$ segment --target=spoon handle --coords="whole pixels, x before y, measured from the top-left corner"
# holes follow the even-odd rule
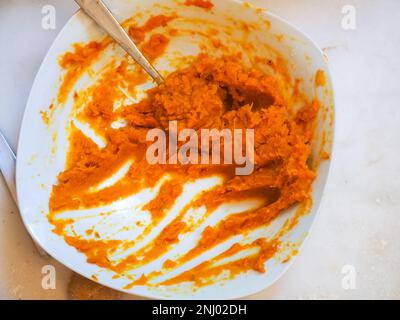
[[[165,81],[160,74],[144,56],[126,32],[103,2],[102,0],[74,0],[89,17],[90,17],[112,37],[135,61],[150,75],[157,84],[161,84]]]

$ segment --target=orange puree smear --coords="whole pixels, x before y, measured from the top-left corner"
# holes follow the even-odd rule
[[[194,246],[177,256],[162,260],[162,269],[135,278],[130,285],[172,285],[189,281],[198,286],[210,284],[216,278],[227,271],[230,278],[247,271],[265,272],[264,265],[280,248],[279,239],[260,238],[249,244],[239,244],[183,273],[157,284],[157,277],[186,263],[232,238],[266,226],[283,211],[299,203],[309,203],[311,186],[316,174],[307,164],[310,154],[315,119],[320,107],[319,101],[306,101],[299,91],[287,92],[288,88],[293,88],[285,60],[280,58],[272,62],[275,70],[281,77],[266,74],[256,68],[246,68],[240,55],[215,58],[201,53],[189,66],[169,74],[163,84],[147,91],[147,95],[137,102],[115,107],[115,103],[125,98],[121,88],[127,88],[130,94],[135,95],[135,87],[148,79],[143,72],[132,68],[128,59],[110,62],[105,68],[100,78],[87,90],[76,94],[75,118],[87,124],[104,142],[104,146],[99,146],[72,123],[69,132],[69,145],[65,169],[59,175],[50,197],[48,219],[54,226],[54,232],[64,237],[67,243],[86,255],[88,262],[113,271],[121,276],[164,256],[187,236],[191,234],[222,205],[248,200],[257,200],[258,205],[250,209],[226,215],[213,225],[205,226]],[[146,152],[151,143],[145,139],[149,129],[158,128],[167,131],[170,120],[178,120],[178,128],[207,129],[254,129],[255,170],[249,176],[235,176],[236,165],[148,164]],[[59,216],[71,210],[81,210],[109,205],[158,185],[159,189],[155,197],[144,205],[142,210],[149,212],[151,222],[143,227],[141,234],[132,240],[116,240],[101,237],[94,227],[79,236],[70,231],[76,220]],[[65,70],[65,76],[58,97],[59,101],[65,101],[67,94],[73,85],[105,48],[107,41],[75,46],[74,51],[64,54],[59,63]],[[148,235],[170,214],[178,198],[183,194],[183,186],[196,180],[216,176],[221,177],[221,183],[208,190],[201,192],[175,214],[173,219],[163,227],[161,232],[142,247],[118,260],[109,259],[114,253],[131,249]],[[147,56],[153,60],[163,53],[168,43],[168,38],[158,33],[152,34],[145,43],[144,36],[146,32],[169,23],[175,17],[155,16],[142,26],[129,28],[130,35],[137,40]],[[112,184],[99,188],[102,183],[128,163],[129,167],[122,177]],[[204,208],[204,213],[196,220],[185,219],[188,210]],[[252,248],[252,253],[229,261],[224,260]],[[186,1],[192,5],[212,5],[207,1]],[[302,101],[302,106],[298,111],[293,109],[293,100]],[[124,126],[114,127],[112,123],[123,120]],[[126,226],[128,232],[138,226]],[[87,102],[78,104],[83,99]]]
[[[152,60],[150,61],[154,60],[163,54],[168,45],[169,41],[168,37],[165,36],[161,34],[155,34],[150,37],[150,38],[141,48],[143,53],[147,59]]]
[[[279,243],[276,241],[269,242],[260,239],[249,245],[244,245],[236,244],[222,254],[218,256],[212,261],[206,261],[191,269],[182,273],[177,276],[163,282],[160,284],[169,285],[178,284],[182,282],[194,282],[198,287],[213,283],[214,279],[212,278],[220,275],[225,271],[230,271],[230,277],[241,273],[245,271],[252,270],[263,273],[265,273],[264,262],[269,259],[277,252]],[[257,248],[260,250],[255,254],[253,254],[244,259],[235,260],[221,264],[213,265],[220,260],[230,257],[244,249],[248,249],[251,248]]]
[[[185,5],[190,6],[194,6],[202,8],[208,10],[212,9],[214,6],[214,5],[211,1],[205,0],[186,0]]]
[[[320,70],[317,70],[315,78],[315,82],[316,86],[325,86],[326,82],[326,78],[325,73],[323,70],[319,69]]]
[[[73,52],[68,52],[61,57],[59,63],[62,68],[68,70],[64,76],[62,84],[59,90],[57,101],[62,104],[65,103],[72,88],[80,77],[95,60],[108,45],[111,42],[107,39],[101,42],[97,42],[93,41],[85,45],[75,44]]]
[[[141,42],[144,41],[146,33],[155,29],[159,27],[165,27],[172,20],[176,18],[173,16],[158,15],[156,16],[152,16],[144,25],[139,27],[137,26],[131,26],[128,31],[130,36],[137,42]]]

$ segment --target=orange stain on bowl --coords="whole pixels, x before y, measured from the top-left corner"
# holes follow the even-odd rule
[[[194,6],[207,10],[211,10],[214,6],[214,5],[211,1],[207,0],[186,0],[184,4],[187,6]]]

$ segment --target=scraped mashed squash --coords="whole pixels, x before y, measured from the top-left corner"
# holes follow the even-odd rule
[[[224,248],[224,244],[241,235],[247,236],[267,226],[282,212],[296,204],[308,202],[315,173],[308,165],[315,118],[319,108],[318,101],[306,101],[290,83],[287,76],[279,74],[279,70],[285,70],[281,59],[268,62],[277,73],[268,74],[255,67],[246,67],[241,54],[216,57],[200,54],[189,65],[167,75],[164,84],[148,90],[144,96],[137,96],[137,86],[149,80],[128,58],[110,63],[91,87],[73,94],[74,112],[68,131],[69,147],[65,169],[59,175],[50,197],[48,217],[56,233],[63,237],[67,243],[86,255],[88,262],[113,271],[116,277],[127,277],[126,289],[136,285],[173,285],[191,281],[197,286],[208,285],[223,276],[230,278],[247,271],[265,272],[265,262],[279,252],[281,243],[278,237],[270,239],[255,236],[248,241],[235,241]],[[254,173],[238,177],[235,173],[236,164],[149,164],[146,158],[146,151],[153,142],[145,139],[149,129],[159,128],[168,131],[168,123],[175,120],[180,128],[206,129],[254,129]],[[103,43],[91,44],[87,48],[80,46],[60,59],[66,71],[66,88],[71,88],[71,79],[78,78],[107,45]],[[152,24],[131,28],[131,33],[154,54],[150,56],[153,61],[164,51],[169,39],[154,35],[145,40],[146,29],[153,29]],[[127,223],[123,227],[107,232],[97,226],[122,210]],[[91,228],[77,232],[80,222],[95,214],[98,218]],[[217,251],[189,268],[184,266],[216,247]],[[157,263],[151,272],[138,273],[134,270],[152,263]],[[97,140],[87,134],[78,123],[82,123],[97,135]],[[152,19],[164,27],[174,18]],[[136,196],[141,202],[130,206],[126,204]],[[61,100],[65,100],[69,93],[61,92]],[[196,185],[196,181],[202,181],[207,187]],[[295,109],[293,104],[300,102],[301,107]],[[117,237],[117,233],[124,233],[127,237]]]

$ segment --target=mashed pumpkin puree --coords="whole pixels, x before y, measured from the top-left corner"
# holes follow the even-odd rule
[[[244,235],[266,226],[283,211],[299,203],[307,203],[310,199],[311,186],[316,174],[308,165],[315,118],[319,109],[318,101],[306,101],[295,87],[292,94],[287,89],[293,88],[282,59],[267,62],[284,76],[269,75],[256,68],[245,68],[240,54],[216,58],[201,53],[187,66],[169,74],[165,79],[165,83],[148,91],[146,96],[134,103],[116,107],[116,103],[125,95],[136,96],[136,86],[148,81],[148,77],[126,58],[121,61],[113,61],[106,66],[101,76],[91,88],[74,94],[75,118],[87,124],[105,142],[102,147],[71,122],[69,133],[69,146],[65,170],[60,174],[51,194],[48,217],[56,233],[63,237],[67,243],[86,255],[88,262],[115,272],[115,277],[126,276],[131,271],[160,259],[177,245],[182,237],[192,233],[223,204],[256,199],[258,204],[255,208],[226,215],[218,223],[204,227],[195,246],[177,257],[164,260],[161,269],[147,274],[137,274],[126,288],[136,285],[172,285],[188,281],[198,286],[210,284],[217,277],[228,272],[228,278],[247,271],[265,272],[264,263],[279,251],[281,244],[278,238],[270,239],[260,238],[248,243],[236,243],[227,250],[192,268],[163,281],[157,281],[157,277],[180,267],[235,236]],[[196,129],[254,129],[255,170],[249,176],[235,176],[235,165],[215,165],[149,164],[146,160],[146,151],[152,142],[145,141],[148,129],[157,128],[167,130],[169,120],[177,120],[180,127]],[[61,218],[62,213],[105,206],[138,193],[147,188],[156,188],[160,189],[155,197],[141,209],[150,213],[151,221],[135,240],[117,240],[104,238],[93,228],[86,231],[86,238],[66,231],[76,220]],[[111,42],[108,38],[103,41],[75,46],[74,50],[61,57],[60,64],[65,73],[58,97],[59,102],[65,102],[75,82],[94,62]],[[184,191],[184,185],[193,181],[217,176],[222,182],[210,189],[199,193],[148,243],[119,260],[111,259],[112,254],[133,248],[167,218],[176,201]],[[154,16],[142,26],[130,27],[130,34],[154,62],[168,46],[169,37],[156,32],[146,38],[146,33],[156,28],[165,26],[176,17]],[[128,163],[129,167],[120,179],[110,186],[98,187]],[[186,218],[189,209],[205,208],[200,218],[191,220]],[[293,104],[296,99],[302,101],[302,107],[295,111]],[[241,251],[250,253],[230,260]],[[118,127],[114,123],[124,123]],[[127,90],[120,90],[123,85]]]

